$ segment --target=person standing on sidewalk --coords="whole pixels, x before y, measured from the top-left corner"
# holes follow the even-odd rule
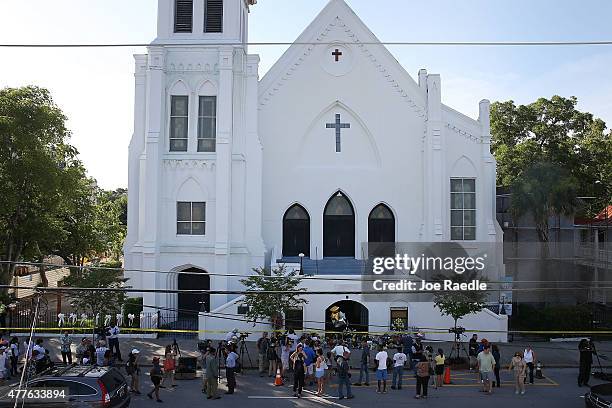
[[[259,368],[259,373],[260,377],[264,377],[268,369],[267,365],[269,362],[267,356],[267,354],[270,343],[267,332],[263,332],[261,338],[257,340],[257,345]]]
[[[236,386],[236,378],[235,373],[237,361],[239,357],[236,351],[236,345],[232,343],[228,347],[228,353],[226,359],[226,373],[227,385],[228,389],[225,394],[233,394]]]
[[[110,334],[108,337],[110,351],[114,354],[114,357],[117,361],[122,362],[122,358],[119,345],[119,340],[118,336],[120,332],[120,328],[116,322],[115,325],[110,328]]]
[[[218,399],[222,398],[218,395],[218,372],[219,368],[216,356],[216,351],[214,347],[209,347],[208,352],[205,357],[205,363],[206,387],[207,399]]]
[[[521,353],[520,352],[516,352],[509,366],[509,370],[512,370],[514,375],[515,394],[519,394],[523,395],[525,392],[525,384],[524,382],[527,365],[526,364]]]
[[[165,349],[164,361],[163,365],[164,375],[162,383],[159,387],[165,388],[168,379],[171,387],[176,387],[175,379],[176,359],[176,354],[171,344],[168,344]]]
[[[500,371],[501,365],[500,366],[501,355],[498,346],[494,344],[491,348],[491,353],[495,361],[494,372],[495,377],[495,381],[493,383],[493,387],[498,387],[498,389],[501,385],[500,375]]]
[[[18,376],[18,365],[20,353],[19,348],[19,339],[13,336],[9,344],[11,369],[11,376]]]
[[[351,391],[351,386],[350,379],[351,375],[349,371],[349,365],[348,360],[350,356],[350,353],[344,352],[343,356],[338,358],[338,396],[340,400],[344,399],[343,390],[343,386],[345,386],[347,393],[347,398],[350,399],[355,398]]]
[[[402,388],[402,379],[404,366],[407,359],[406,354],[402,352],[402,347],[398,347],[396,352],[393,357],[393,369],[392,384],[391,389],[396,390],[394,389],[401,390]]]
[[[484,346],[483,351],[480,352],[477,357],[477,366],[480,374],[480,378],[482,382],[484,392],[492,393],[491,384],[491,376],[493,372],[495,364],[495,360],[490,351],[490,347],[488,344]]]
[[[276,341],[271,341],[267,351],[268,367],[268,377],[273,377],[276,375],[277,367],[278,354],[277,345]]]
[[[532,384],[534,383],[534,363],[536,360],[536,355],[530,345],[528,345],[523,354],[523,358],[527,366],[529,374],[529,383]],[[525,380],[526,382],[526,378],[525,376]]]
[[[63,364],[72,364],[72,356],[71,349],[72,339],[68,331],[64,331],[63,335],[60,338],[60,349],[62,357]]]
[[[159,391],[163,375],[162,369],[160,365],[159,357],[154,357],[152,361],[153,366],[150,371],[150,377],[153,384],[153,389],[146,395],[151,399],[153,398],[152,394],[155,393],[156,401],[161,403],[162,401],[159,396]]]
[[[443,386],[443,377],[445,366],[445,358],[443,350],[439,348],[436,355],[434,359],[435,363],[434,373],[436,377],[435,380],[435,387],[437,388]]]
[[[317,356],[315,364],[315,378],[317,382],[317,395],[322,396],[325,390],[325,371],[327,368],[326,360],[322,348],[318,348],[316,351]]]
[[[421,354],[419,361],[416,365],[416,393],[415,398],[418,399],[423,398],[427,398],[428,392],[428,384],[430,379],[429,368],[430,370],[430,365],[425,356]]]
[[[363,339],[362,342],[362,350],[360,362],[360,368],[359,381],[352,385],[361,386],[363,382],[364,385],[369,386],[369,367],[368,367],[370,360],[370,348],[368,344],[367,340]]]
[[[580,342],[578,347],[579,351],[579,365],[578,386],[580,387],[583,385],[589,386],[589,382],[591,373],[592,357],[594,350],[591,343],[586,339],[582,339]]]
[[[378,352],[375,357],[377,364],[376,378],[377,380],[377,393],[386,393],[387,369],[387,365],[388,353],[383,349],[383,345],[378,345]]]
[[[293,387],[294,397],[301,398],[302,392],[304,386],[305,378],[305,362],[306,356],[303,350],[302,344],[298,344],[295,352],[290,357],[293,365],[294,377],[294,383]]]
[[[138,358],[140,353],[138,349],[133,349],[128,357],[128,361],[126,365],[126,370],[131,379],[131,385],[130,387],[131,391],[137,395],[141,394],[139,386],[139,382],[140,368]],[[88,352],[86,350],[85,354],[86,356]],[[84,365],[86,363],[83,361]]]

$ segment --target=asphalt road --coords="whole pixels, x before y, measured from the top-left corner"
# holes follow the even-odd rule
[[[576,369],[549,369],[544,374],[547,378],[539,380],[533,385],[527,385],[526,395],[515,395],[510,372],[502,372],[502,387],[495,389],[492,395],[482,393],[475,374],[466,371],[453,373],[452,383],[436,390],[430,387],[428,400],[414,400],[415,388],[415,379],[405,372],[403,390],[390,390],[385,394],[376,394],[375,381],[371,376],[370,387],[353,387],[354,399],[350,400],[337,398],[337,386],[333,384],[327,388],[328,397],[316,397],[312,391],[315,387],[307,387],[302,399],[293,398],[290,385],[275,387],[272,383],[272,379],[258,377],[253,371],[237,377],[238,387],[234,395],[222,395],[226,389],[224,378],[220,384],[221,400],[206,400],[205,395],[201,393],[201,379],[177,381],[179,387],[161,390],[162,404],[149,399],[143,394],[149,390],[150,383],[146,377],[141,380],[143,395],[133,398],[131,406],[135,408],[172,406],[177,407],[200,406],[231,406],[243,408],[258,407],[301,407],[305,408],[325,406],[334,407],[384,407],[415,406],[450,408],[470,407],[505,408],[530,407],[547,408],[584,407],[583,395],[589,390],[585,387],[578,388],[576,384]],[[601,382],[592,379],[591,386]],[[353,379],[357,378],[353,372]]]

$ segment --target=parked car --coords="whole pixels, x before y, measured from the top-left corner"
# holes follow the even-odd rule
[[[84,366],[71,365],[66,367],[57,367],[30,380],[27,384],[26,389],[32,391],[47,389],[62,389],[67,390],[66,395],[56,401],[37,401],[33,399],[27,400],[25,405],[29,408],[60,408],[127,408],[130,403],[130,395],[125,377],[120,371],[112,367]],[[13,407],[17,394],[18,383],[3,388],[0,392],[0,407]]]
[[[598,385],[592,386],[589,392],[585,396],[585,404],[587,408],[608,408],[612,406],[612,383],[605,383]]]

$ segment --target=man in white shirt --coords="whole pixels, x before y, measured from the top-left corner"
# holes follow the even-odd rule
[[[290,329],[287,335],[287,338],[290,339],[291,343],[290,350],[292,354],[297,349],[297,345],[299,337],[294,331],[293,329]]]
[[[38,355],[36,356],[36,360],[38,361],[44,359],[46,355],[46,349],[42,346],[43,342],[43,339],[39,338],[40,339],[37,339],[34,346],[33,345],[33,350],[34,350],[38,351]]]
[[[237,363],[239,357],[236,352],[236,345],[232,343],[228,347],[229,351],[226,358],[226,373],[227,385],[228,389],[225,394],[233,394],[236,384],[236,379],[235,374]]]
[[[104,364],[104,356],[106,352],[109,349],[106,347],[106,343],[104,340],[100,340],[98,344],[98,346],[95,350],[96,357],[96,361],[95,364],[99,366],[103,366]]]
[[[391,389],[398,390],[402,389],[402,383],[403,369],[407,358],[406,354],[402,352],[402,347],[398,347],[396,352],[393,357],[393,369],[392,384]]]
[[[387,393],[386,387],[387,373],[387,365],[388,353],[384,350],[382,345],[379,345],[378,348],[379,352],[376,355],[375,359],[377,362],[377,369],[376,373],[377,383],[377,393]],[[382,384],[382,389],[380,388]]]
[[[344,341],[341,340],[331,351],[334,358],[335,359],[337,359],[337,357],[342,357],[345,352],[351,353],[350,349],[344,345]]]
[[[112,353],[113,351],[115,356],[118,361],[123,361],[121,356],[119,344],[119,340],[118,336],[120,332],[120,327],[116,324],[114,326],[110,328],[110,335],[108,336],[109,342],[109,347]]]

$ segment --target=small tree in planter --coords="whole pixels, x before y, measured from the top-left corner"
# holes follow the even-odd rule
[[[302,279],[296,271],[291,272],[287,272],[285,266],[281,265],[270,272],[264,268],[254,268],[253,270],[256,274],[241,280],[241,282],[249,293],[246,294],[243,300],[239,301],[243,306],[248,306],[248,310],[245,316],[247,320],[255,325],[256,321],[267,320],[273,324],[275,330],[282,328],[283,316],[290,310],[298,308],[308,301],[302,298],[298,295],[307,290],[300,287]],[[276,293],[259,293],[264,292],[278,292]]]
[[[461,330],[457,325],[458,320],[468,315],[480,312],[486,305],[487,294],[482,291],[442,291],[434,294],[434,304],[440,311],[443,316],[448,316],[452,317],[454,321],[454,325],[451,330],[455,336],[453,350],[450,354],[449,362],[456,364],[461,364],[466,362],[460,355],[460,351],[462,347],[460,336],[462,334]],[[469,273],[467,272],[461,275],[455,275],[451,280],[456,283],[465,283],[477,279],[475,273]],[[486,279],[480,278],[480,282]]]

